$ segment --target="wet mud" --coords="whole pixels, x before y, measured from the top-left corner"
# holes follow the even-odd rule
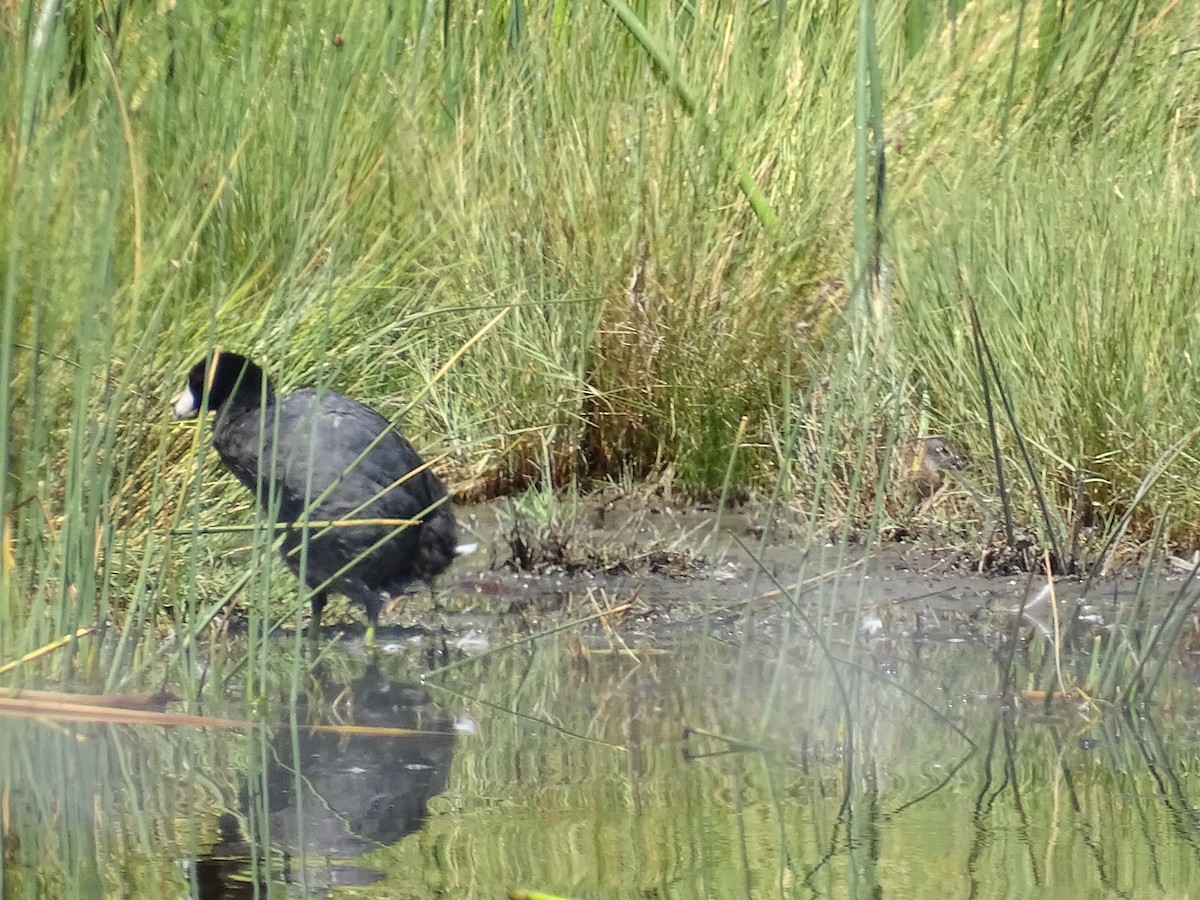
[[[975,571],[979,554],[962,541],[939,542],[931,536],[880,542],[868,550],[857,540],[835,543],[826,535],[813,535],[798,515],[787,512],[771,514],[753,505],[719,511],[708,505],[681,506],[645,497],[593,498],[574,508],[568,522],[538,523],[505,500],[459,508],[463,529],[481,548],[456,564],[434,591],[405,597],[385,611],[380,634],[393,642],[435,636],[467,649],[487,647],[514,636],[594,616],[578,628],[585,645],[610,645],[615,641],[647,644],[699,632],[729,639],[777,632],[786,619],[833,624],[864,640],[914,639],[1001,642],[1009,637],[1028,639],[1036,632],[1083,644],[1114,622],[1138,585],[1132,577],[1111,577],[1085,590],[1080,579],[1056,579],[1051,593],[1045,574]],[[362,635],[349,611],[339,629],[349,641]],[[1165,596],[1185,575],[1164,570],[1160,592]],[[601,621],[600,612],[620,609]]]

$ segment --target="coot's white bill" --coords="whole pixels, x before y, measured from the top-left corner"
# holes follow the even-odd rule
[[[457,545],[455,549],[455,556],[464,556],[472,554],[477,551],[479,546],[478,542],[471,542]]]
[[[196,397],[189,386],[176,399],[174,404],[173,417],[176,421],[188,418],[196,414],[199,408],[199,404]]]

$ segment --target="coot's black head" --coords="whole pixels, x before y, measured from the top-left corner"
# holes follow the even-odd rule
[[[251,407],[260,405],[264,395],[269,398],[273,395],[270,381],[258,364],[239,354],[217,350],[193,366],[189,374],[187,386],[175,402],[174,419],[185,419],[196,415],[201,410],[204,394],[208,394],[208,409],[213,412],[232,402]]]

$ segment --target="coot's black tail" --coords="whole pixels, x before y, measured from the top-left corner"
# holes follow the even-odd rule
[[[455,558],[458,539],[458,530],[456,521],[448,500],[430,514],[419,527],[418,531],[416,551],[412,564],[412,572],[415,577],[428,581],[446,569]]]

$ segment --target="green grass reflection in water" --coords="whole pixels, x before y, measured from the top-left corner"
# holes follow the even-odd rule
[[[413,660],[392,654],[375,671],[352,659],[336,660],[339,677],[376,692],[381,718],[448,734],[456,718],[471,725],[466,735],[399,739],[389,750],[363,749],[374,737],[307,733],[304,724],[317,709],[353,720],[335,679],[325,681],[292,725],[242,733],[7,722],[0,734],[5,804],[4,881],[5,897],[184,894],[197,865],[220,840],[218,815],[233,809],[246,831],[240,879],[276,878],[270,893],[291,896],[378,881],[370,890],[393,896],[496,897],[511,883],[580,899],[639,895],[664,898],[854,896],[879,888],[886,894],[925,899],[972,889],[979,897],[1180,896],[1198,876],[1192,789],[1185,775],[1200,759],[1195,739],[1194,691],[1185,668],[1171,668],[1160,713],[1137,721],[1014,708],[994,700],[1001,665],[986,648],[962,644],[880,646],[841,671],[849,703],[844,704],[824,664],[798,647],[783,671],[772,654],[744,661],[736,688],[737,650],[715,640],[693,640],[640,662],[596,655],[584,664],[558,645],[492,655],[432,679],[433,704],[411,685]],[[784,685],[756,750],[733,752],[707,732],[753,740],[765,715],[761,699],[776,678]]]

